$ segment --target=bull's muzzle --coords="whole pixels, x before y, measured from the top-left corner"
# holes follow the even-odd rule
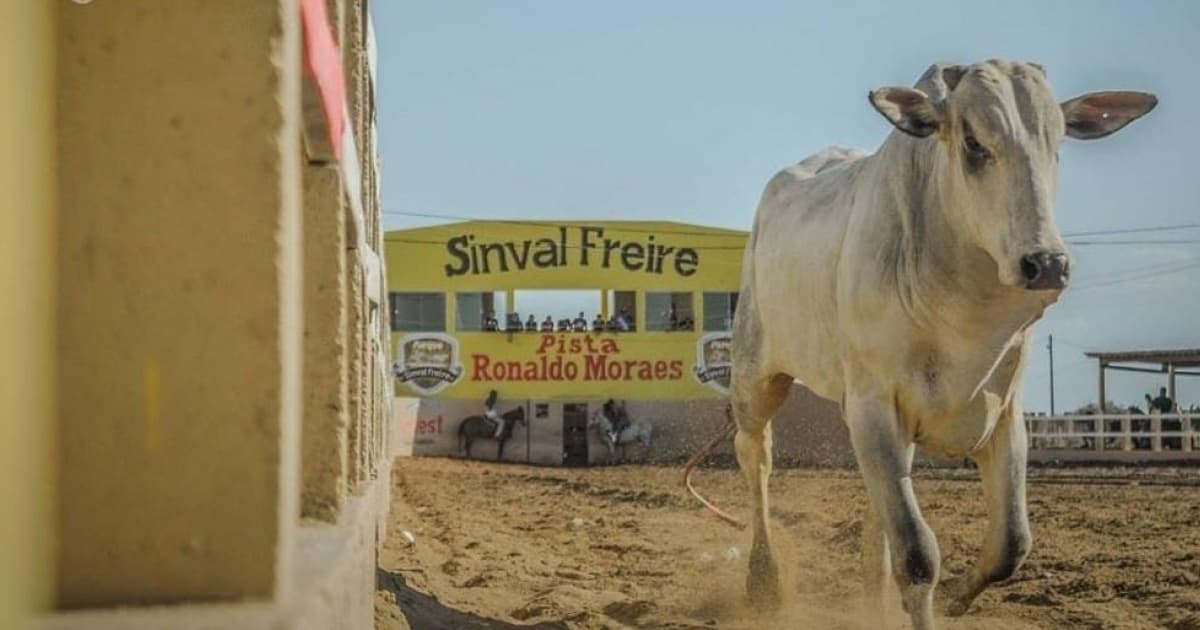
[[[1065,253],[1040,252],[1024,256],[1021,261],[1021,269],[1022,275],[1025,280],[1025,288],[1029,290],[1061,290],[1065,288],[1069,280],[1069,259]]]

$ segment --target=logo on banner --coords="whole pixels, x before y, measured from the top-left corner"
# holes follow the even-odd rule
[[[723,394],[728,394],[731,375],[731,345],[732,335],[728,332],[717,332],[704,335],[697,342],[697,358],[693,372],[698,382],[709,386]]]
[[[398,381],[406,384],[417,393],[425,395],[433,395],[458,382],[464,373],[459,358],[458,341],[453,337],[440,333],[417,333],[404,336],[398,343],[398,359],[394,367],[394,372]]]

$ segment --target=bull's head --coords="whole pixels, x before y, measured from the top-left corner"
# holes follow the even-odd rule
[[[1057,104],[1043,70],[1039,65],[992,60],[971,66],[933,65],[918,84],[919,89],[889,86],[870,92],[871,104],[901,132],[936,143],[928,167],[949,221],[985,252],[996,265],[1000,283],[1006,286],[1057,293],[1066,287],[1070,276],[1070,261],[1054,218],[1059,144],[1065,136],[1085,140],[1107,137],[1153,109],[1158,101],[1152,94],[1126,91],[1094,92]]]

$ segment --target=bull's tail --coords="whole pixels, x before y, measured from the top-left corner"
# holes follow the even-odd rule
[[[746,524],[720,509],[700,494],[694,487],[691,480],[692,472],[696,466],[712,453],[719,444],[732,437],[737,432],[737,424],[731,418],[715,437],[695,454],[686,464],[684,474],[684,484],[688,491],[706,508],[721,520],[739,529],[744,529]]]

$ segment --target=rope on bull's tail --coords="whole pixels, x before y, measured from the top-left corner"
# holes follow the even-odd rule
[[[719,444],[733,436],[737,429],[736,424],[731,418],[720,432],[707,444],[696,453],[686,464],[684,474],[684,483],[689,492],[711,512],[721,520],[739,529],[744,529],[745,523],[725,512],[701,495],[692,484],[691,475],[697,465],[712,453]]]

